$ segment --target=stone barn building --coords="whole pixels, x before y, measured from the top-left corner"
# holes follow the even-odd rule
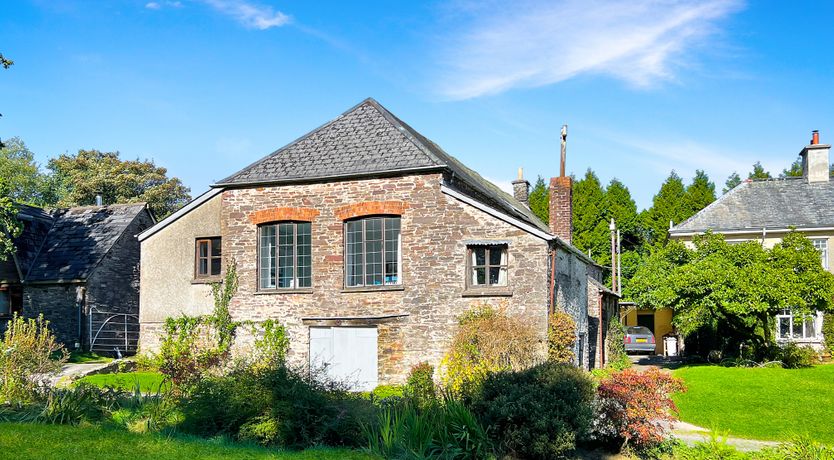
[[[140,248],[137,235],[154,225],[154,220],[144,203],[134,204],[80,207],[49,210],[18,204],[18,219],[23,226],[22,234],[14,240],[15,252],[5,261],[0,261],[0,321],[4,330],[8,318],[15,314],[33,318],[43,314],[57,338],[70,349],[94,350],[103,353],[130,353],[136,350],[138,335],[139,281]]]
[[[354,379],[359,389],[403,381],[411,367],[424,360],[437,367],[446,351],[461,315],[477,305],[491,304],[534,325],[545,343],[549,316],[555,309],[571,312],[579,326],[576,345],[577,363],[585,367],[599,365],[599,327],[589,330],[589,305],[597,315],[613,294],[600,286],[604,270],[570,244],[570,177],[555,178],[550,225],[541,222],[526,205],[529,184],[522,179],[515,182],[516,196],[503,192],[392,114],[373,99],[367,99],[333,120],[215,184],[210,190],[139,236],[142,247],[140,313],[142,347],[152,350],[158,345],[162,324],[167,317],[210,313],[213,305],[209,284],[221,280],[227,263],[236,263],[240,287],[229,308],[235,320],[261,321],[273,318],[287,327],[291,344],[290,358],[298,363],[326,363],[334,377]]]

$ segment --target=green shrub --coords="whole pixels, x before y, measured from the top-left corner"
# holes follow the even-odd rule
[[[254,341],[254,353],[256,365],[272,368],[284,363],[288,352],[290,343],[284,326],[272,319],[261,322],[262,336]]]
[[[485,304],[476,307],[459,319],[459,327],[450,347],[441,364],[441,383],[454,395],[463,396],[476,392],[482,381],[491,373],[502,370],[519,370],[528,368],[542,360],[544,353],[537,332],[529,323],[510,316],[503,309],[497,310],[490,305]]]
[[[372,421],[375,409],[372,403],[348,391],[339,384],[327,381],[319,376],[282,365],[271,369],[248,367],[236,369],[224,376],[205,378],[194,386],[189,396],[181,401],[184,420],[181,427],[185,432],[206,437],[222,435],[266,445],[290,448],[304,448],[317,445],[344,446],[358,446],[365,440],[361,425]]]
[[[446,399],[441,403],[421,407],[412,399],[405,399],[396,404],[383,408],[379,413],[375,424],[366,427],[367,447],[370,452],[384,458],[461,459],[484,459],[492,456],[492,449],[486,432],[468,408],[458,401]]]
[[[830,353],[834,353],[834,313],[824,313],[822,332],[824,337],[826,347]]]
[[[548,327],[548,359],[554,362],[568,364],[574,364],[575,360],[574,350],[576,342],[576,323],[570,315],[564,312],[557,312],[551,315]]]
[[[575,449],[577,441],[587,434],[592,420],[593,384],[585,372],[571,366],[549,362],[521,371],[502,371],[489,376],[484,382],[472,405],[472,410],[495,439],[499,448],[503,453],[522,458],[559,458]]]
[[[381,401],[386,400],[392,398],[400,398],[404,397],[405,390],[403,386],[399,385],[380,385],[368,394],[375,401]]]
[[[810,367],[818,363],[819,359],[818,353],[812,348],[807,346],[800,346],[792,342],[788,342],[777,349],[776,355],[775,359],[782,362],[783,367],[791,369]]]
[[[8,322],[6,331],[0,344],[0,402],[28,403],[36,399],[38,389],[47,384],[50,375],[61,370],[68,357],[66,350],[58,343],[49,329],[49,323],[41,315],[36,319],[25,319],[16,315]]]
[[[121,392],[114,390],[103,390],[92,385],[83,384],[67,388],[40,387],[36,392],[33,399],[27,403],[7,406],[0,414],[0,421],[8,421],[34,423],[77,425],[84,422],[89,423],[102,422],[117,406],[117,399]]]
[[[433,379],[434,369],[431,365],[426,362],[422,362],[411,369],[404,388],[403,396],[411,399],[421,407],[437,403],[437,390]]]
[[[606,365],[616,370],[622,370],[631,366],[631,361],[626,353],[624,340],[625,336],[625,332],[622,324],[617,317],[610,318],[605,345],[606,349]]]

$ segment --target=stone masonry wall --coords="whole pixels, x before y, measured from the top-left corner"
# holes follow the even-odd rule
[[[42,314],[46,320],[50,321],[50,327],[57,339],[71,349],[79,339],[79,312],[83,297],[81,284],[67,283],[69,284],[45,285],[29,285],[24,288],[22,316],[32,318]],[[83,316],[82,318],[81,328],[83,332]]]
[[[588,264],[582,260],[574,253],[564,248],[557,246],[556,273],[555,305],[558,310],[566,312],[572,316],[577,325],[577,338],[575,354],[579,366],[587,369],[589,361],[588,313]]]
[[[379,380],[380,384],[402,382],[412,366],[422,361],[438,366],[456,329],[457,318],[475,305],[483,303],[506,307],[509,313],[521,317],[536,327],[545,340],[548,310],[547,257],[548,245],[545,241],[442,193],[440,173],[387,178],[229,190],[223,192],[221,218],[224,263],[233,258],[237,264],[240,286],[230,308],[234,319],[260,321],[271,318],[281,321],[288,329],[291,342],[290,358],[301,364],[308,360],[309,328],[303,318],[404,315],[398,322],[379,324]],[[307,214],[312,220],[313,288],[303,293],[257,292],[257,222],[272,208],[296,208],[316,210]],[[402,285],[391,289],[360,292],[344,289],[343,218],[361,213],[363,209],[401,212],[402,256]],[[510,296],[467,297],[465,290],[466,240],[508,240]],[[563,290],[563,294],[573,297],[584,286]]]

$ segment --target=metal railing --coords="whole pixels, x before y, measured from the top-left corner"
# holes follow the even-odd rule
[[[111,353],[116,355],[129,354],[135,354],[138,348],[139,334],[139,322],[138,315],[132,314],[99,311],[95,307],[91,307],[89,318],[89,351]]]

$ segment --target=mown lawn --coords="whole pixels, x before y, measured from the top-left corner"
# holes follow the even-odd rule
[[[688,388],[687,392],[673,397],[680,411],[681,420],[706,428],[718,430],[721,434],[761,440],[788,440],[795,435],[806,435],[819,442],[834,445],[834,365],[822,365],[805,369],[759,368],[728,368],[717,366],[692,366],[675,370],[674,375],[684,379]]]
[[[238,459],[315,460],[345,459],[350,460],[370,460],[376,458],[361,452],[343,449],[310,449],[298,452],[281,451],[191,438],[167,438],[163,436],[147,434],[137,434],[91,426],[83,427],[6,423],[0,423],[0,457],[21,460],[31,459],[56,460],[74,459],[89,460],[121,458],[139,460],[176,460],[213,459],[234,460]]]
[[[130,391],[134,391],[137,383],[143,393],[155,393],[159,391],[167,389],[169,385],[163,381],[164,377],[162,374],[154,372],[131,372],[127,373],[103,374],[92,375],[81,378],[75,383],[88,383],[100,387],[111,387]]]

